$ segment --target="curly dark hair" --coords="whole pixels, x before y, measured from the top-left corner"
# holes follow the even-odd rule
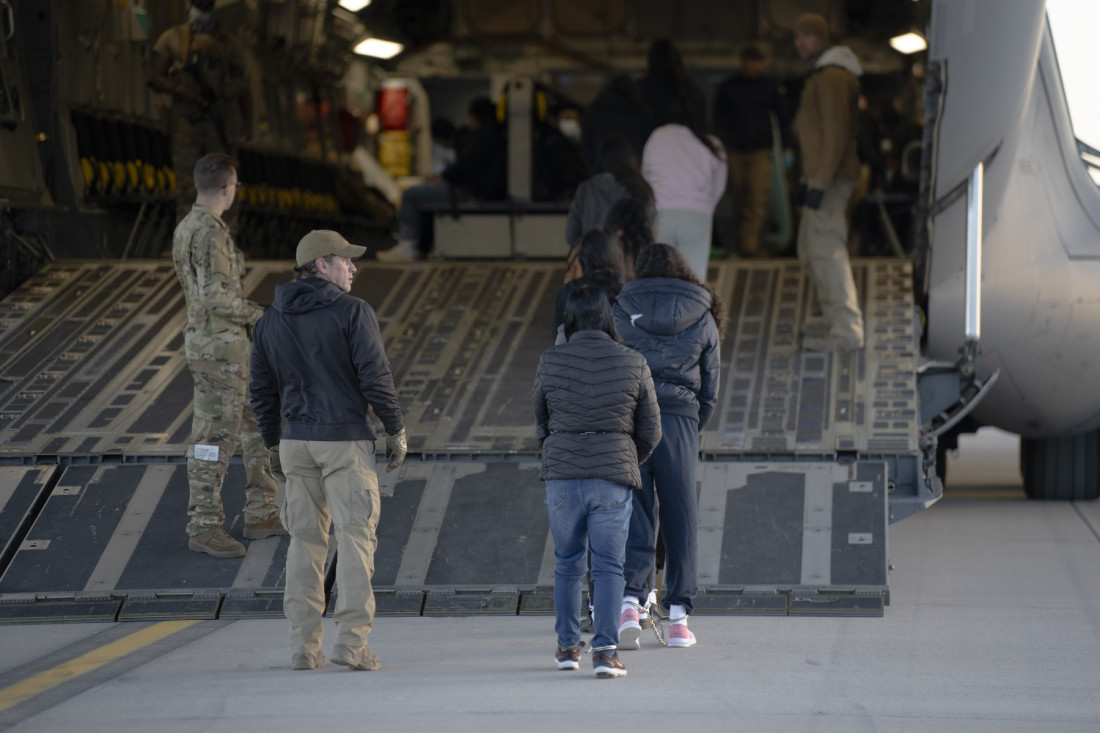
[[[635,278],[659,277],[680,279],[696,285],[707,291],[711,298],[711,313],[716,323],[720,335],[724,335],[727,318],[727,314],[724,302],[714,289],[699,280],[681,254],[672,246],[661,243],[655,243],[642,250],[637,257],[635,268]]]

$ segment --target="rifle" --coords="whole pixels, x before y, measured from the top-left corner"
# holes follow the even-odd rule
[[[217,101],[217,96],[209,86],[199,70],[195,59],[188,59],[188,63],[182,69],[189,73],[199,87],[202,99],[200,103],[201,116],[189,122],[196,122],[202,119],[208,119],[213,123],[224,152],[228,153],[231,149],[227,137],[224,122],[214,109]]]
[[[189,73],[198,86],[201,94],[200,115],[188,121],[193,124],[203,119],[208,119],[213,123],[224,152],[229,153],[231,149],[226,133],[224,122],[214,109],[218,98],[198,69],[198,53],[191,50],[191,28],[189,24],[183,24],[180,30],[182,37],[182,65],[175,68]]]

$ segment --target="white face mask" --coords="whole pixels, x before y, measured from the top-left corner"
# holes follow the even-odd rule
[[[559,131],[568,139],[574,142],[580,142],[582,136],[580,123],[574,119],[569,118],[559,121]]]
[[[189,9],[189,22],[192,28],[210,29],[213,25],[213,13],[210,11],[203,11],[192,5]]]

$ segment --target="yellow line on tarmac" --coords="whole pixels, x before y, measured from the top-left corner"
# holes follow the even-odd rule
[[[198,623],[197,620],[160,622],[122,638],[0,690],[0,711],[6,710],[64,683],[95,670],[126,655]]]

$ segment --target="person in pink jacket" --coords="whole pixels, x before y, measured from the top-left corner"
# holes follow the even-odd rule
[[[727,179],[726,156],[722,145],[717,138],[704,132],[701,121],[693,120],[688,112],[681,106],[674,117],[679,122],[663,125],[654,130],[647,141],[643,152],[642,173],[654,191],[657,211],[657,242],[669,244],[679,251],[701,282],[706,282],[711,242],[713,212],[725,189]]]

